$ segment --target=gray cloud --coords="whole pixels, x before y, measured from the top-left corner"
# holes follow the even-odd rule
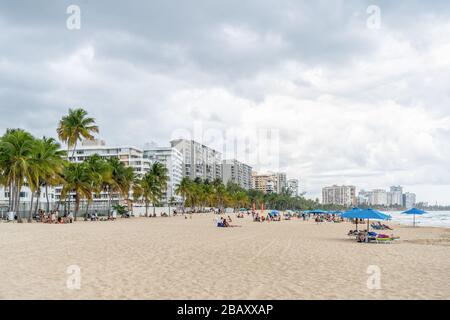
[[[450,188],[449,159],[450,91],[450,46],[448,42],[450,7],[446,1],[375,1],[381,8],[381,30],[373,31],[366,28],[367,8],[373,1],[276,1],[266,0],[236,1],[30,1],[0,3],[0,129],[23,126],[37,135],[54,135],[58,119],[71,107],[84,106],[97,120],[101,129],[101,136],[112,144],[132,144],[140,146],[149,141],[166,143],[176,130],[191,129],[197,121],[207,128],[223,130],[234,128],[239,132],[260,128],[273,128],[280,132],[280,165],[290,176],[299,177],[311,197],[316,196],[324,184],[349,183],[368,188],[400,183],[411,189],[417,188],[419,199],[450,203],[446,195]],[[66,30],[66,7],[71,4],[79,4],[82,14],[82,28],[78,31]],[[427,192],[425,186],[441,186],[432,192]]]

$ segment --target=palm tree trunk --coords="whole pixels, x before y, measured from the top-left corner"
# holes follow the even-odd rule
[[[86,206],[85,217],[85,221],[87,221],[88,214],[89,208],[89,201],[87,200]]]
[[[112,196],[112,195],[110,191],[109,190],[108,205],[108,216],[111,212]]]
[[[145,217],[148,217],[148,203],[149,202],[145,201]]]
[[[12,183],[10,180],[9,185],[9,192],[8,203],[9,211],[12,211]]]
[[[35,208],[34,213],[36,216],[39,207],[40,201],[41,190],[39,186],[39,188],[37,192],[37,197],[36,204]]]
[[[112,199],[111,190],[109,186],[107,188],[108,198],[108,202],[107,206],[108,214],[109,215],[111,211],[111,203]]]
[[[32,190],[31,195],[31,199],[29,213],[28,219],[28,223],[31,223],[32,222],[33,206],[34,197],[34,193]]]
[[[75,198],[75,206],[74,217],[74,221],[77,221],[77,217],[79,209],[80,201],[78,193],[76,193]],[[70,200],[69,202],[69,207],[70,205]],[[69,211],[70,213],[70,210]]]
[[[15,196],[15,186],[13,182],[10,182],[9,197],[10,206],[9,209],[10,212],[14,212]]]
[[[46,183],[45,187],[46,199],[47,204],[46,205],[46,211],[49,212],[50,210],[50,205],[48,191],[48,186]],[[59,208],[59,202],[58,204],[58,210]]]
[[[69,214],[71,210],[71,198],[70,191],[68,195],[67,210]]]
[[[19,182],[16,187],[15,193],[16,193],[15,205],[15,209],[17,216],[17,221],[18,223],[22,223],[22,219],[20,213],[20,195],[21,185]]]
[[[74,147],[72,153],[72,157],[74,157],[77,144],[77,141],[75,141]]]

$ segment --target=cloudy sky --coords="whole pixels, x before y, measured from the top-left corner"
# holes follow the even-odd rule
[[[353,184],[360,188],[385,188],[400,183],[408,191],[417,192],[418,200],[450,204],[450,6],[449,1],[311,1],[278,0],[128,1],[73,0],[69,1],[20,0],[0,2],[0,131],[13,127],[26,128],[36,135],[54,136],[58,120],[71,107],[84,107],[97,121],[101,130],[100,136],[110,144],[142,146],[149,141],[167,146],[169,139],[197,130],[214,144],[219,140],[208,136],[233,135],[252,142],[258,132],[270,132],[278,156],[277,168],[301,180],[301,188],[310,197],[318,197],[322,186],[333,184]],[[68,5],[78,5],[81,10],[81,29],[67,29]],[[252,165],[264,170],[264,157],[259,157]],[[370,4],[380,8],[380,21],[371,9]]]

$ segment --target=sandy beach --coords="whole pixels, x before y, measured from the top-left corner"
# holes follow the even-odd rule
[[[113,222],[80,222],[64,225],[32,224],[0,224],[0,299],[374,299],[450,299],[450,229],[396,226],[394,233],[402,239],[392,244],[358,243],[345,235],[353,226],[349,223],[323,223],[318,225],[314,222],[294,219],[289,221],[257,223],[251,221],[251,217],[233,220],[237,228],[218,228],[214,226],[214,216],[203,214],[187,220],[183,217],[119,219]],[[72,265],[79,266],[81,273],[81,289],[69,289],[66,283],[69,276],[66,269]],[[368,289],[368,266],[379,266],[381,273],[381,289]]]

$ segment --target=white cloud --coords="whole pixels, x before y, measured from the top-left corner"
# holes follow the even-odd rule
[[[151,4],[137,11],[119,4],[109,5],[111,17],[97,10],[98,15],[85,22],[79,33],[68,32],[53,9],[38,24],[39,14],[24,20],[25,13],[8,5],[0,16],[0,26],[6,31],[0,35],[0,95],[1,127],[22,126],[39,135],[54,135],[57,120],[70,107],[83,106],[98,120],[102,137],[111,143],[140,145],[153,140],[165,145],[174,133],[202,127],[210,131],[229,132],[246,138],[262,128],[279,131],[280,168],[293,177],[299,177],[311,197],[317,196],[322,186],[335,183],[347,183],[366,188],[387,187],[392,184],[403,184],[411,191],[417,191],[419,200],[450,202],[445,190],[450,183],[450,148],[447,141],[450,137],[450,94],[450,58],[448,11],[434,12],[429,8],[418,8],[410,24],[395,5],[383,4],[383,29],[376,33],[366,29],[363,15],[355,16],[353,12],[366,12],[362,2],[305,4],[287,1],[268,9],[257,1],[246,4],[248,10],[235,11],[240,2],[229,1],[224,4],[211,4],[203,10],[183,6],[183,13],[153,9]],[[85,16],[98,5],[93,3],[89,8],[82,9]]]

